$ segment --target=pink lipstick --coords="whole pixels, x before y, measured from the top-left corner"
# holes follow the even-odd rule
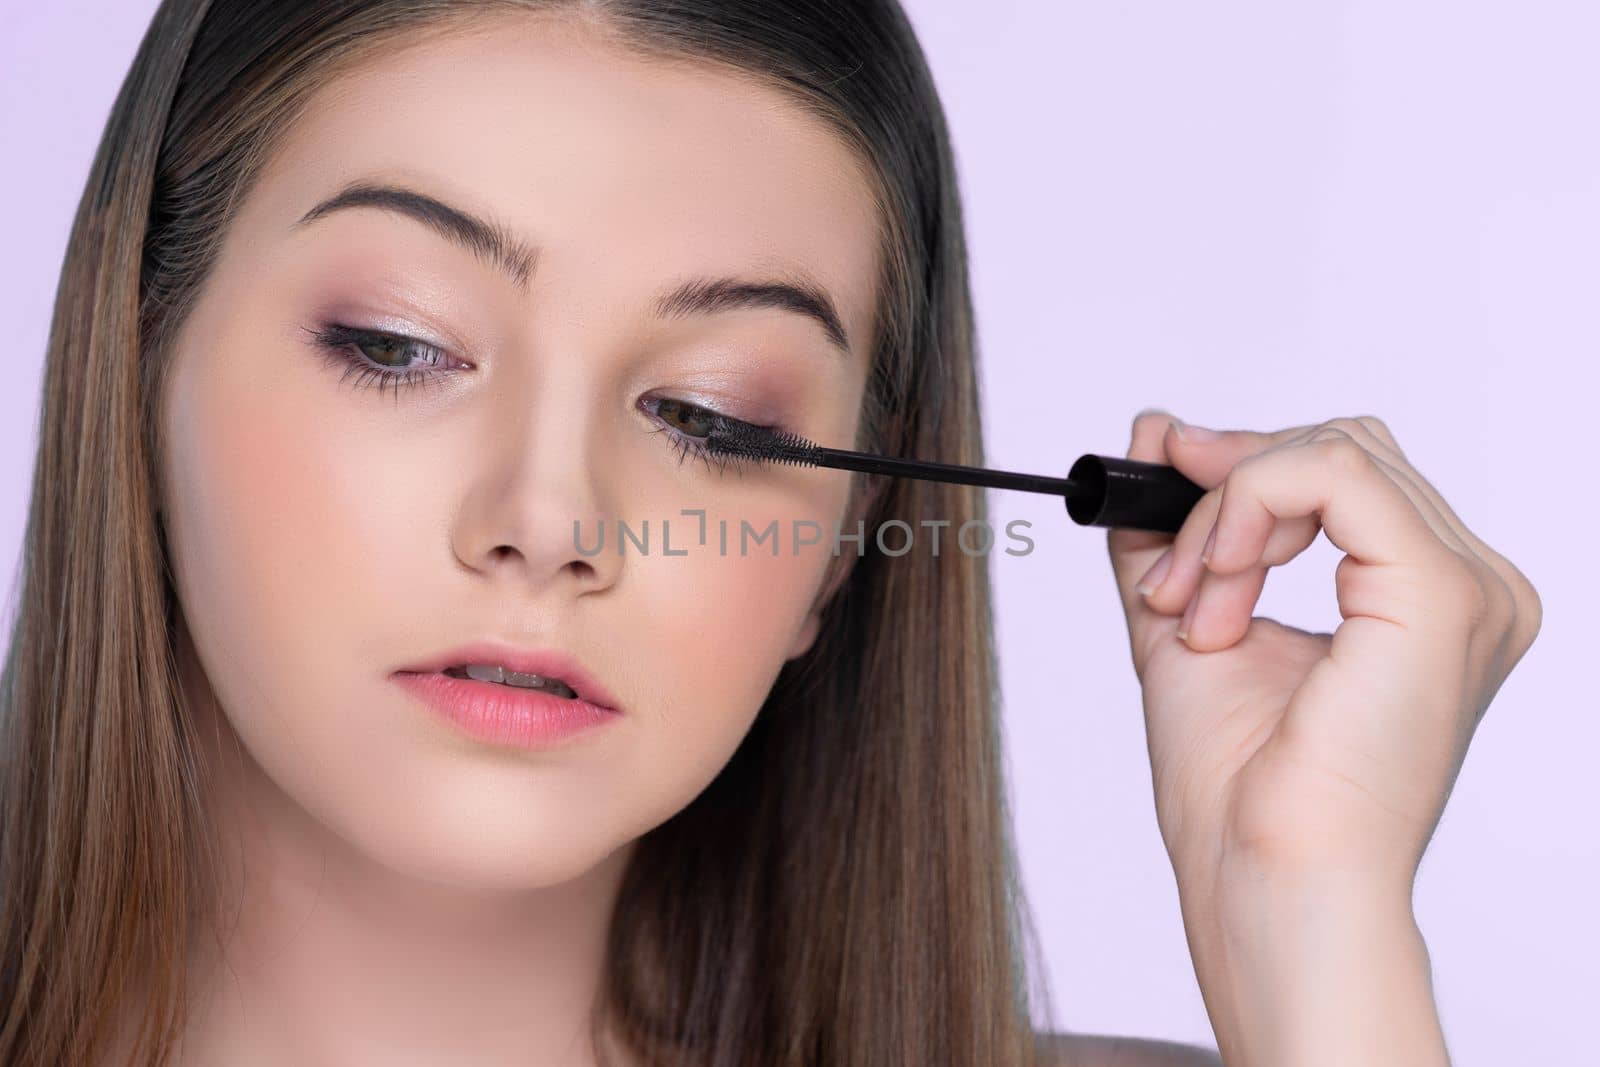
[[[615,699],[573,658],[550,650],[524,650],[492,640],[452,650],[395,672],[393,678],[470,737],[489,743],[531,749],[550,747],[622,717]]]

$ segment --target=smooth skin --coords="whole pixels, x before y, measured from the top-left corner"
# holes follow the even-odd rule
[[[1231,1067],[1350,1065],[1433,1067],[1449,1062],[1432,993],[1428,957],[1411,908],[1413,878],[1485,709],[1541,628],[1542,603],[1526,576],[1472,533],[1406,457],[1382,420],[1364,415],[1266,433],[1239,430],[1217,433],[1151,409],[1135,419],[1129,458],[1172,464],[1207,491],[1175,536],[1128,530],[1109,531],[1108,544],[1140,681],[1160,829],[1172,861],[1196,971],[1224,1060]],[[1342,623],[1332,635],[1306,632],[1251,614],[1269,569],[1290,561],[1320,533],[1345,553],[1334,576]]]
[[[165,402],[164,510],[185,624],[178,655],[216,786],[207,803],[227,848],[221,937],[191,947],[196,1000],[183,1064],[593,1064],[587,1028],[618,884],[636,839],[683,809],[729,761],[786,662],[812,644],[830,554],[821,548],[718,552],[717,520],[814,521],[829,531],[845,510],[848,480],[825,471],[738,471],[679,457],[673,426],[646,404],[667,397],[830,442],[853,439],[863,392],[876,267],[870,188],[842,141],[776,93],[724,68],[642,61],[577,24],[507,13],[450,34],[388,47],[317,93],[240,207],[177,347]],[[601,681],[623,709],[614,722],[545,750],[522,750],[470,738],[393,680],[393,673],[478,639],[565,652]],[[658,316],[657,295],[689,279],[729,275],[761,281],[802,275],[833,296],[853,351],[842,354],[814,320],[776,306]],[[313,207],[356,182],[396,185],[490,220],[537,252],[525,277],[398,209],[352,206],[302,222]],[[410,339],[327,351],[313,336],[331,323]],[[650,549],[620,552],[616,521],[652,528]],[[376,362],[420,377],[409,387],[374,378]],[[590,547],[605,520],[604,551],[579,553],[573,521]],[[706,509],[707,544],[684,508]]]

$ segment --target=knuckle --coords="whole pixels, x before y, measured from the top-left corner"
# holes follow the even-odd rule
[[[1535,587],[1519,569],[1511,566],[1511,578],[1508,585],[1513,601],[1513,630],[1518,648],[1524,652],[1531,646],[1541,629],[1543,615],[1542,600]]]
[[[1480,544],[1480,553],[1485,559],[1485,565],[1493,574],[1503,602],[1505,626],[1519,656],[1530,647],[1542,626],[1543,607],[1540,596],[1528,577],[1508,559],[1487,545]]]
[[[1257,471],[1273,454],[1273,450],[1269,450],[1245,456],[1235,462],[1224,477],[1207,495],[1215,494],[1219,504],[1226,494],[1240,495],[1247,491],[1249,486],[1257,476]]]
[[[1225,513],[1231,517],[1246,509],[1246,500],[1258,499],[1273,466],[1281,454],[1272,449],[1244,457],[1236,462],[1221,482],[1207,493],[1208,498],[1214,494],[1213,509],[1208,517],[1219,522]],[[1209,530],[1210,522],[1206,522],[1202,535]]]
[[[1486,617],[1499,628],[1509,631],[1513,628],[1516,616],[1516,601],[1510,586],[1498,572],[1486,566],[1480,569],[1487,573],[1480,577],[1480,584],[1483,588],[1487,607]]]
[[[1327,426],[1312,441],[1325,451],[1330,461],[1338,471],[1353,473],[1372,467],[1372,455],[1350,434],[1343,429],[1335,426]]]
[[[1341,431],[1359,442],[1370,438],[1396,453],[1403,455],[1394,435],[1385,422],[1376,415],[1363,414],[1363,415],[1333,418],[1322,424],[1322,428]]]
[[[1528,590],[1529,594],[1526,610],[1521,613],[1520,617],[1524,620],[1522,634],[1522,646],[1525,651],[1533,644],[1541,630],[1543,614],[1542,601],[1535,589],[1530,585]]]
[[[1465,560],[1452,551],[1451,555],[1456,556],[1456,563],[1448,569],[1448,577],[1440,584],[1443,596],[1453,615],[1472,629],[1477,629],[1489,621],[1495,609],[1495,603],[1489,587]]]
[[[1393,443],[1394,435],[1385,422],[1378,416],[1364,414],[1356,417],[1354,421],[1370,433],[1387,443]]]
[[[1339,419],[1330,419],[1317,424],[1312,429],[1307,441],[1314,442],[1338,436],[1348,436],[1348,432],[1339,425]]]

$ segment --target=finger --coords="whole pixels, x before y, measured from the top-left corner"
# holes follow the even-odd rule
[[[1303,443],[1276,447],[1244,461],[1230,474],[1219,508],[1210,558],[1212,566],[1224,574],[1259,561],[1275,525],[1283,520],[1319,516],[1322,529],[1337,547],[1362,562],[1372,565],[1438,563],[1442,552],[1454,555],[1412,497],[1386,471],[1377,457],[1345,433],[1320,433]]]
[[[1208,561],[1203,549],[1185,549],[1182,563],[1168,569],[1167,580],[1146,596],[1146,604],[1157,613],[1182,616],[1182,624],[1175,629],[1176,635],[1198,650],[1212,650],[1230,645],[1246,634],[1269,569],[1291,561],[1317,539],[1322,527],[1314,517],[1281,520],[1276,523],[1259,558],[1253,564],[1222,567]],[[1197,628],[1191,624],[1198,615],[1202,620]]]
[[[1538,626],[1537,594],[1522,573],[1468,530],[1434,487],[1397,452],[1386,445],[1393,438],[1379,420],[1367,415],[1356,419],[1332,419],[1312,439],[1346,433],[1374,455],[1375,462],[1405,491],[1441,540],[1462,557],[1478,582],[1485,609],[1486,632],[1474,636],[1474,642],[1498,643],[1507,632],[1513,637],[1510,658],[1503,663],[1506,671],[1524,652]]]
[[[1476,536],[1463,522],[1438,491],[1409,461],[1399,447],[1393,434],[1382,420],[1374,416],[1364,415],[1351,418],[1335,418],[1322,425],[1324,429],[1343,431],[1373,452],[1386,466],[1391,476],[1411,494],[1424,514],[1441,534],[1441,538],[1466,555],[1476,556],[1502,579],[1510,583],[1521,574],[1511,563]]]
[[[1173,466],[1205,490],[1220,485],[1229,470],[1243,457],[1259,452],[1283,440],[1310,432],[1316,427],[1296,427],[1274,433],[1247,431],[1212,431],[1217,437],[1202,440],[1171,413],[1154,408],[1142,411],[1135,417],[1127,458]],[[1134,586],[1161,554],[1174,540],[1174,534],[1119,528],[1108,531],[1108,546],[1124,604],[1131,615],[1143,608],[1142,601]],[[1188,516],[1185,527],[1204,525],[1207,530],[1216,504],[1202,497]]]
[[[1233,467],[1245,457],[1315,431],[1315,426],[1298,426],[1271,433],[1244,430],[1206,431],[1187,426],[1169,412],[1148,408],[1135,417],[1128,458],[1172,465],[1208,492],[1196,503],[1177,534],[1117,528],[1108,532],[1108,546],[1116,582],[1128,622],[1133,660],[1141,677],[1149,652],[1159,642],[1168,640],[1175,627],[1169,617],[1181,613],[1200,579],[1199,551],[1216,515],[1220,494],[1215,490]],[[1137,588],[1141,581],[1170,547],[1176,573],[1163,583],[1157,595],[1147,600]],[[1313,539],[1318,528],[1314,521],[1291,525],[1284,537]],[[1295,554],[1286,545],[1284,560]]]
[[[1389,474],[1418,501],[1419,506],[1435,527],[1449,530],[1451,536],[1442,537],[1465,556],[1478,562],[1485,570],[1483,576],[1487,594],[1495,603],[1494,608],[1506,617],[1507,625],[1516,627],[1521,649],[1525,649],[1537,630],[1542,609],[1536,592],[1526,577],[1515,565],[1476,536],[1465,524],[1433,485],[1409,461],[1399,447],[1392,432],[1382,420],[1374,416],[1364,415],[1330,420],[1324,427],[1344,431],[1377,455],[1387,466]]]
[[[1469,590],[1464,601],[1474,609],[1465,614],[1490,624],[1473,632],[1470,643],[1494,649],[1490,657],[1501,674],[1507,673],[1531,644],[1543,613],[1536,593],[1521,572],[1473,537],[1426,479],[1412,468],[1381,419],[1364,416],[1352,419],[1342,418],[1273,435],[1295,445],[1348,437],[1370,453],[1372,462],[1402,491],[1439,541],[1456,553],[1475,577],[1477,592]],[[1322,526],[1313,515],[1299,520],[1277,520],[1256,560],[1213,561],[1209,569],[1194,543],[1201,540],[1198,532],[1180,531],[1172,560],[1163,571],[1165,579],[1145,601],[1158,614],[1182,613],[1180,624],[1166,632],[1155,631],[1135,641],[1136,657],[1174,633],[1199,652],[1230,647],[1247,633],[1265,578],[1265,569],[1288,561],[1310,545]],[[1222,507],[1210,498],[1196,511],[1204,517],[1207,536]],[[1226,482],[1215,494],[1226,495]]]
[[[1176,425],[1168,445],[1173,459],[1187,477],[1207,489],[1220,485],[1234,466],[1247,457],[1279,445],[1303,439],[1320,429],[1323,424],[1312,424],[1290,427],[1274,431],[1260,431],[1241,429],[1213,429],[1191,425],[1173,418]]]
[[[1346,554],[1334,577],[1341,622],[1322,658],[1290,701],[1281,729],[1318,751],[1357,753],[1403,765],[1438,747],[1444,731],[1457,740],[1469,733],[1474,680],[1469,646],[1482,618],[1481,592],[1466,560],[1439,537],[1413,499],[1366,448],[1347,435],[1337,433],[1269,450],[1242,462],[1226,481],[1210,560],[1219,573],[1242,573],[1256,562],[1276,522],[1317,514],[1330,541]],[[1197,650],[1211,647],[1228,623],[1201,599],[1191,620],[1188,643]],[[1424,808],[1438,783],[1418,773],[1416,804]]]
[[[1107,543],[1115,580],[1131,630],[1136,626],[1135,621],[1145,609],[1135,584],[1174,539],[1171,534],[1135,529],[1115,528],[1108,531]],[[1151,463],[1172,464],[1172,459],[1165,445],[1172,437],[1169,428],[1174,419],[1169,413],[1156,409],[1146,409],[1135,416],[1127,458]]]
[[[1269,569],[1264,563],[1230,574],[1204,573],[1195,594],[1188,602],[1175,635],[1197,651],[1210,651],[1230,647],[1245,636]]]
[[[1178,558],[1164,572],[1166,578],[1145,595],[1148,607],[1161,614],[1182,613],[1174,634],[1197,650],[1206,651],[1229,647],[1246,634],[1269,569],[1292,560],[1313,543],[1322,530],[1317,516],[1281,519],[1275,522],[1259,556],[1250,564],[1218,566],[1205,542],[1210,541],[1227,487],[1226,481],[1216,494],[1209,494],[1207,516],[1190,530],[1180,531],[1181,544],[1175,546]]]
[[[1464,553],[1472,552],[1467,540],[1470,535],[1439,494],[1410,464],[1394,441],[1393,435],[1381,421],[1371,416],[1333,418],[1319,427],[1310,439],[1342,434],[1350,437],[1373,454],[1383,468],[1410,497],[1441,539]]]
[[[1226,494],[1225,484],[1202,498],[1175,539],[1173,559],[1145,597],[1145,604],[1160,614],[1179,615],[1193,602],[1203,581],[1214,573],[1230,574],[1247,569],[1242,565],[1225,571],[1208,561],[1206,547]],[[1322,528],[1315,515],[1283,519],[1275,524],[1258,558],[1251,564],[1267,567],[1282,565],[1296,557],[1314,542]]]
[[[1187,425],[1162,412],[1162,431],[1163,452],[1129,457],[1170,463],[1208,492],[1197,501],[1176,535],[1160,534],[1142,538],[1130,537],[1112,540],[1115,564],[1119,539],[1127,550],[1121,562],[1137,575],[1124,585],[1125,600],[1130,600],[1161,556],[1161,551],[1137,553],[1147,545],[1159,550],[1172,545],[1172,563],[1153,584],[1153,591],[1144,595],[1144,604],[1161,614],[1178,615],[1192,599],[1202,575],[1201,549],[1217,515],[1223,478],[1243,459],[1275,446],[1303,438],[1316,431],[1317,426],[1299,426],[1273,432],[1242,430],[1213,431]],[[1268,564],[1285,563],[1314,540],[1321,526],[1313,519],[1286,522]],[[1136,431],[1135,445],[1141,442]],[[1116,531],[1137,534],[1143,531]]]

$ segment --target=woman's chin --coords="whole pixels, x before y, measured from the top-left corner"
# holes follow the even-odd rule
[[[410,820],[374,829],[351,843],[376,865],[401,878],[449,889],[488,892],[517,892],[552,888],[574,882],[592,873],[625,844],[595,826],[574,826],[571,814],[548,820],[497,813],[475,817]]]

